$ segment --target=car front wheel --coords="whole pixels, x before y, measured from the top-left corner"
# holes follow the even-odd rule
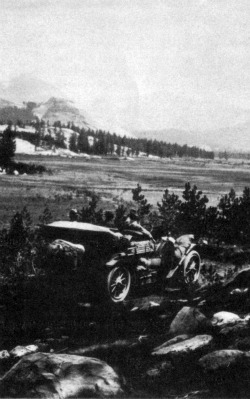
[[[125,300],[129,294],[131,287],[131,274],[129,270],[125,267],[123,266],[117,266],[110,271],[108,275],[107,282],[107,286],[110,299],[114,302],[121,302]]]

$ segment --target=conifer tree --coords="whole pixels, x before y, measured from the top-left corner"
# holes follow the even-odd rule
[[[10,165],[11,161],[15,154],[16,149],[15,134],[11,127],[11,122],[3,133],[2,137],[0,140],[0,165],[3,167],[7,167]]]

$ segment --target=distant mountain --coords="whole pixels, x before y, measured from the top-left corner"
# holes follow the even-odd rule
[[[63,123],[73,122],[77,126],[95,130],[104,130],[121,136],[136,137],[119,126],[115,126],[110,122],[97,120],[94,114],[91,118],[84,110],[81,110],[60,91],[52,85],[29,74],[23,74],[5,83],[0,83],[0,111],[0,119],[6,119],[6,117],[14,122],[18,119],[24,119],[24,121],[36,116],[45,120],[48,120],[52,123],[59,120]],[[35,103],[32,109],[32,115],[30,115],[31,107],[29,104],[28,114],[26,104],[33,102]],[[18,107],[19,111],[13,108]],[[20,117],[22,114],[24,118]]]
[[[60,121],[65,124],[69,122],[73,122],[77,126],[82,127],[86,129],[98,130],[100,129],[111,133],[115,133],[119,136],[135,137],[135,136],[118,126],[113,126],[105,122],[98,120],[94,120],[84,111],[82,111],[76,107],[73,101],[66,100],[62,98],[51,97],[49,100],[41,104],[33,109],[33,113],[40,119],[49,120],[51,124],[56,121]]]
[[[92,129],[96,130],[91,121],[88,121],[86,116],[80,112],[78,108],[74,104],[72,101],[67,100],[60,98],[51,97],[48,101],[40,104],[33,109],[33,113],[40,119],[48,121],[52,124],[56,121],[61,121],[61,123],[66,124],[69,122],[73,122],[76,126],[83,127],[87,129]]]
[[[103,121],[94,122],[88,114],[78,109],[73,102],[66,99],[52,97],[48,100],[40,103],[30,102],[24,102],[20,107],[6,100],[0,99],[0,120],[3,120],[6,124],[9,119],[15,124],[19,119],[24,122],[33,120],[37,117],[46,121],[48,121],[52,124],[57,121],[67,125],[68,122],[73,122],[75,126],[79,126],[81,128],[90,129],[95,131],[99,130],[103,130],[111,133],[115,133],[119,136],[136,137],[120,127],[107,126]]]

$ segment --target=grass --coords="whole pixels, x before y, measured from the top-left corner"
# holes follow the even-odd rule
[[[131,189],[135,187],[139,181],[149,202],[155,205],[161,200],[164,190],[168,188],[181,196],[185,184],[188,180],[192,184],[196,184],[208,197],[211,205],[215,205],[222,194],[228,193],[232,187],[239,195],[245,186],[250,186],[250,165],[239,163],[222,163],[214,161],[184,160],[176,160],[166,159],[157,161],[148,159],[137,159],[133,161],[104,159],[93,159],[89,160],[54,157],[20,155],[16,157],[16,161],[40,164],[51,170],[53,174],[9,176],[0,174],[0,226],[6,225],[15,212],[27,206],[36,223],[46,204],[49,206],[55,219],[68,217],[68,211],[73,207],[82,208],[87,202],[88,190],[97,192],[101,198],[100,205],[105,209],[113,209],[120,201],[132,201]]]

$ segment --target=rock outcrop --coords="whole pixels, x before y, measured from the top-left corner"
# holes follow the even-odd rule
[[[163,356],[167,358],[178,358],[182,359],[188,357],[194,358],[193,357],[198,354],[200,356],[210,350],[213,339],[212,335],[200,335],[181,341],[168,346],[163,345],[157,348],[155,348],[151,355],[161,357]]]
[[[206,317],[205,315],[200,312],[197,308],[189,307],[185,306],[179,311],[172,322],[170,326],[169,333],[173,336],[184,334],[198,334],[206,332],[210,329],[211,325],[210,321]]]
[[[217,326],[225,326],[230,324],[234,324],[242,319],[236,314],[229,312],[225,311],[221,311],[213,315],[213,317],[211,321],[212,325]]]
[[[38,352],[24,357],[3,376],[0,385],[0,393],[1,397],[23,397],[63,399],[81,397],[110,397],[121,396],[123,392],[118,376],[114,370],[106,363],[97,359],[72,355],[62,354],[50,354]]]

